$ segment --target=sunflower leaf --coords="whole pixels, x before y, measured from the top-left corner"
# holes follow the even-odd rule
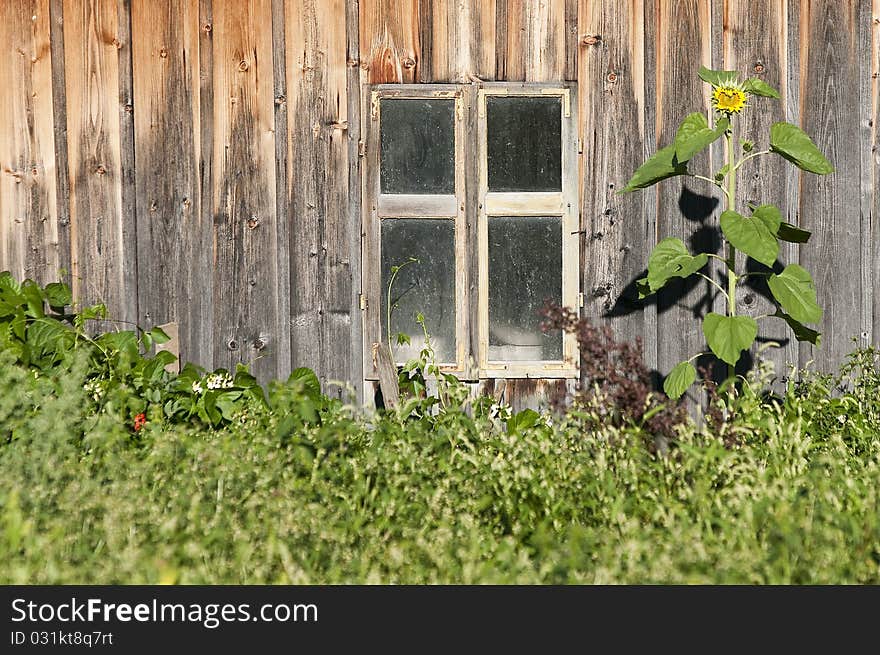
[[[649,258],[647,282],[650,293],[658,291],[673,277],[687,278],[705,265],[708,260],[708,255],[702,254],[694,256],[690,255],[682,241],[677,238],[671,237],[662,240],[656,245]]]
[[[731,244],[753,259],[769,267],[773,266],[779,254],[779,246],[772,223],[769,219],[763,219],[756,214],[747,218],[732,210],[727,210],[720,215],[720,224],[723,234]]]
[[[675,145],[670,145],[658,151],[637,169],[627,184],[618,194],[621,194],[648,187],[670,177],[687,174],[687,162],[679,161],[675,155]]]
[[[721,360],[731,365],[735,365],[739,359],[741,351],[749,349],[757,336],[757,324],[754,318],[747,316],[723,316],[711,311],[704,319],[702,328],[708,344],[713,353]]]
[[[744,82],[743,87],[745,91],[754,95],[779,99],[781,96],[774,88],[757,78],[749,78]]]
[[[786,222],[781,222],[777,235],[782,240],[792,243],[807,243],[811,235],[811,232]]]
[[[663,390],[671,399],[675,400],[681,397],[684,393],[693,383],[696,379],[696,371],[693,365],[687,360],[676,365],[670,372],[663,383]]]
[[[786,122],[776,122],[771,128],[770,146],[772,151],[777,153],[803,170],[822,175],[832,173],[835,169],[819,150],[806,133],[796,126]]]
[[[689,161],[694,155],[705,148],[723,135],[730,125],[729,119],[725,117],[718,119],[714,129],[709,127],[706,115],[702,113],[691,113],[683,120],[677,131],[674,143],[676,159],[680,162]]]
[[[771,275],[768,279],[768,285],[774,297],[788,314],[797,321],[801,323],[815,323],[821,320],[823,312],[816,302],[816,290],[810,274],[801,266],[794,264],[790,264],[779,274]]]
[[[738,76],[737,71],[714,70],[701,66],[698,75],[703,81],[715,86],[724,86],[736,80]]]

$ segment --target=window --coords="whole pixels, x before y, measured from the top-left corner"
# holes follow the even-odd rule
[[[576,134],[571,85],[487,84],[478,87],[453,85],[398,85],[373,87],[365,119],[364,172],[363,291],[366,371],[372,371],[373,350],[391,334],[394,358],[400,364],[417,354],[425,338],[414,317],[421,313],[442,369],[470,379],[490,377],[574,377],[578,374],[576,342],[570,334],[540,332],[538,311],[547,298],[572,307],[578,306],[578,235]],[[398,332],[410,335],[411,344],[398,345],[394,338]]]

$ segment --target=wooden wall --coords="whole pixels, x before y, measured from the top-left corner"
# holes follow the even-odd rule
[[[6,55],[0,66],[0,268],[46,282],[66,272],[81,302],[104,300],[115,319],[149,325],[178,321],[183,357],[211,366],[248,362],[262,379],[283,376],[294,366],[313,366],[324,381],[361,382],[360,273],[360,161],[358,155],[363,89],[374,83],[577,80],[581,137],[582,286],[586,315],[610,319],[623,338],[643,338],[649,364],[663,371],[704,346],[691,316],[712,306],[704,284],[679,285],[645,306],[633,303],[634,286],[657,239],[669,235],[717,244],[717,200],[710,187],[680,178],[645,192],[615,195],[639,162],[671,140],[680,118],[709,101],[706,88],[694,76],[700,63],[760,77],[782,91],[782,103],[757,98],[742,128],[765,133],[772,122],[785,119],[803,126],[838,168],[832,177],[804,175],[780,159],[765,158],[745,169],[739,201],[777,202],[790,221],[814,230],[811,244],[783,249],[785,262],[801,262],[813,272],[825,312],[821,350],[791,342],[780,322],[761,335],[783,345],[770,353],[779,365],[815,361],[830,369],[853,347],[852,337],[864,344],[880,341],[880,252],[876,113],[880,64],[880,0],[345,0],[4,0],[0,5],[0,36]],[[494,382],[489,389],[518,403],[559,391],[556,381]],[[763,287],[743,296],[741,311],[761,314],[769,305]],[[721,154],[713,149],[703,157],[705,165],[720,166]]]

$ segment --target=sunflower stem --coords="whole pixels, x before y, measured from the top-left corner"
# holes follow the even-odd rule
[[[730,318],[736,315],[736,287],[737,283],[736,266],[736,249],[729,241],[725,239],[727,247],[727,258],[726,262],[728,287],[727,298],[727,314]],[[728,129],[725,133],[726,145],[726,162],[729,172],[726,191],[727,199],[727,210],[735,211],[736,179],[736,169],[734,165],[734,151],[732,129]],[[728,381],[732,383],[735,376],[735,366],[728,363]]]

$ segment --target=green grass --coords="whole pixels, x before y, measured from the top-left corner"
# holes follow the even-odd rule
[[[638,428],[592,429],[588,407],[548,425],[528,421],[510,433],[485,411],[470,419],[456,405],[420,419],[362,413],[339,402],[323,402],[319,422],[295,418],[304,391],[297,385],[275,385],[268,410],[254,401],[222,427],[208,428],[197,422],[174,424],[148,408],[146,426],[135,434],[124,412],[100,411],[82,388],[89,371],[84,362],[62,364],[47,374],[33,372],[0,351],[0,583],[880,583],[880,384],[874,350],[858,352],[842,378],[812,377],[776,401],[760,395],[766,380],[752,379],[737,402],[735,419],[719,435],[688,424],[664,458],[645,447],[652,439]],[[739,445],[724,446],[734,436]]]

